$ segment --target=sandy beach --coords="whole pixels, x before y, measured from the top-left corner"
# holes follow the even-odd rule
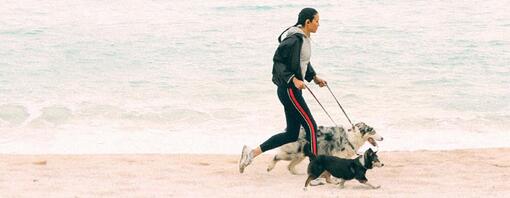
[[[367,175],[370,182],[383,187],[375,190],[369,189],[355,181],[347,182],[345,189],[340,189],[333,185],[310,187],[308,191],[302,190],[306,175],[291,175],[286,169],[286,162],[279,163],[273,171],[265,172],[271,155],[263,155],[247,168],[244,174],[239,174],[237,164],[238,156],[232,155],[161,155],[157,154],[133,155],[1,155],[0,166],[0,194],[4,197],[317,197],[450,197],[454,196],[471,197],[504,197],[510,195],[510,148],[480,149],[440,151],[379,152],[380,159],[385,163],[384,167],[371,170]],[[306,160],[297,169],[304,174],[307,165]]]

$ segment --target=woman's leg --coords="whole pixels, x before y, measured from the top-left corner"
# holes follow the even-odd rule
[[[285,113],[287,126],[284,132],[276,134],[271,137],[264,142],[259,146],[260,150],[261,153],[278,147],[288,143],[297,141],[299,137],[299,133],[301,124],[300,125],[299,118],[296,116],[299,115],[295,110],[286,106],[285,107]],[[257,152],[253,154],[261,154]]]
[[[287,91],[290,99],[295,109],[298,111],[299,115],[298,119],[300,123],[306,131],[306,138],[309,143],[310,147],[306,148],[305,154],[308,153],[317,156],[317,139],[316,135],[317,129],[317,125],[302,95],[302,91],[295,88],[288,88]]]
[[[287,126],[286,131],[273,136],[254,149],[250,150],[245,146],[242,153],[239,167],[241,173],[243,172],[245,167],[249,165],[254,158],[264,152],[294,141],[298,141],[300,126],[303,126],[306,132],[306,138],[310,143],[308,149],[305,153],[309,153],[317,156],[317,150],[316,131],[317,127],[308,107],[301,94],[301,91],[295,88],[278,88],[278,96],[285,109],[285,111]]]
[[[253,159],[265,151],[273,149],[280,146],[297,140],[299,136],[299,131],[301,125],[299,119],[299,113],[292,103],[289,96],[286,88],[284,87],[280,88],[280,86],[277,91],[280,101],[284,107],[287,126],[284,132],[274,135],[268,139],[259,146],[253,149],[250,149],[246,146],[244,146],[242,151],[241,158],[239,162],[239,169],[242,174],[245,167],[249,165]]]

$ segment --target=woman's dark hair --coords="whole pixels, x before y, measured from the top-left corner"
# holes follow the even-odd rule
[[[304,27],[305,25],[306,20],[308,20],[312,21],[317,13],[319,12],[313,8],[305,8],[301,10],[298,16],[298,19],[295,25],[289,27],[281,33],[279,37],[278,36],[278,41],[281,42],[281,38],[284,33],[292,27],[294,27],[300,25]]]

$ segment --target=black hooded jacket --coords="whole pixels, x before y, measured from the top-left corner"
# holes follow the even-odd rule
[[[292,82],[292,77],[296,77],[297,79],[302,80],[302,75],[309,83],[316,74],[311,64],[309,62],[307,68],[305,76],[301,74],[300,62],[300,58],[301,50],[303,42],[303,34],[294,34],[285,38],[279,45],[274,55],[273,60],[274,63],[272,73],[273,74],[272,79],[273,83],[279,86],[289,87],[294,84]]]

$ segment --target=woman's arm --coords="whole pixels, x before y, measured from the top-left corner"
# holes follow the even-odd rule
[[[310,81],[313,80],[316,75],[316,73],[313,68],[310,62],[307,64],[307,68],[306,73],[304,79],[308,81],[308,82],[312,82]]]
[[[305,78],[309,83],[312,80],[321,87],[325,86],[327,83],[326,81],[321,78],[318,77],[311,64],[312,63],[308,63],[306,75],[305,74]]]

